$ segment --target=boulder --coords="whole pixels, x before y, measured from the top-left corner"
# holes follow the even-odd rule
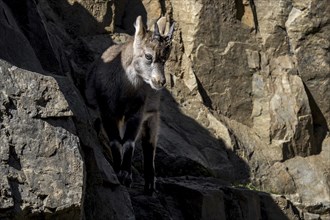
[[[1,120],[0,138],[2,141],[0,146],[1,158],[1,185],[0,214],[1,218],[17,218],[32,219],[39,216],[47,216],[47,218],[54,218],[58,217],[78,219],[83,216],[84,186],[85,186],[84,167],[84,161],[81,154],[80,142],[72,118],[73,114],[55,79],[51,77],[21,69],[6,62],[0,60],[0,82],[1,94],[0,98],[1,106],[0,112]]]

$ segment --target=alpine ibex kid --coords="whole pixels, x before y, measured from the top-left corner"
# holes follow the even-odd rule
[[[109,139],[114,162],[113,167],[121,183],[129,187],[132,181],[131,166],[132,158],[136,140],[140,136],[142,145],[144,158],[144,169],[145,189],[146,193],[150,194],[154,191],[155,183],[155,173],[154,160],[157,141],[157,137],[159,122],[160,91],[165,85],[164,65],[170,54],[174,26],[173,24],[166,35],[164,18],[159,19],[157,23],[155,23],[153,32],[145,29],[140,15],[136,20],[135,25],[135,36],[122,45],[115,45],[108,48],[103,54],[87,77],[86,88],[86,98],[89,104],[98,108],[101,114],[102,123]]]

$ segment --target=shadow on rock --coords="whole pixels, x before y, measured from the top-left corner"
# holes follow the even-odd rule
[[[83,179],[81,206],[69,207],[61,210],[56,207],[48,210],[38,210],[33,218],[45,218],[45,212],[52,212],[52,217],[75,219],[83,218],[88,219],[133,219],[135,214],[135,219],[288,219],[287,214],[281,211],[280,203],[268,194],[232,187],[230,182],[237,181],[246,181],[249,177],[249,166],[237,156],[234,151],[226,149],[224,142],[213,137],[210,132],[193,119],[183,114],[175,100],[168,91],[164,91],[162,103],[162,112],[160,137],[156,160],[156,171],[159,178],[157,182],[159,193],[154,197],[149,197],[142,194],[143,179],[140,174],[143,167],[138,148],[135,160],[135,182],[129,196],[126,188],[120,185],[110,164],[109,153],[92,126],[91,118],[79,90],[81,81],[88,66],[93,60],[93,55],[89,54],[88,46],[80,39],[74,39],[73,34],[78,33],[85,33],[94,30],[93,35],[107,27],[113,17],[113,11],[106,11],[104,20],[100,23],[83,7],[77,3],[71,5],[64,1],[49,1],[49,5],[43,1],[36,2],[31,0],[19,1],[11,1],[7,0],[0,3],[4,13],[0,16],[0,27],[2,31],[0,38],[0,58],[23,69],[54,77],[69,107],[65,111],[66,115],[57,115],[43,118],[26,116],[30,120],[42,125],[46,124],[54,129],[61,128],[70,137],[79,137],[79,141],[73,138],[74,142],[79,145],[79,155],[83,156],[84,168],[81,172]],[[12,212],[19,220],[22,211],[20,202],[27,196],[20,193],[20,184],[9,181],[9,187],[13,194],[14,206],[7,210],[0,209],[0,217],[7,216],[6,212]],[[65,26],[66,31],[61,29],[58,17],[69,22]],[[33,103],[37,106],[45,107],[50,100],[44,99],[43,102]],[[13,169],[24,169],[23,164]],[[48,155],[54,157],[56,150]],[[82,17],[86,24],[81,26]],[[46,199],[45,195],[41,195],[41,200]],[[53,179],[54,184],[61,180]],[[26,98],[33,101],[34,96]],[[291,204],[283,202],[288,208]],[[0,117],[4,110],[0,108]],[[4,90],[6,94],[11,91]],[[71,21],[70,16],[75,16]]]
[[[247,185],[249,174],[249,166],[231,150],[227,148],[223,141],[215,137],[195,120],[183,114],[180,109],[179,105],[168,91],[164,91],[162,102],[161,126],[158,146],[155,160],[156,168],[158,194],[152,198],[142,194],[143,188],[143,179],[139,173],[143,173],[142,155],[140,145],[137,146],[134,163],[135,171],[133,188],[129,189],[136,219],[234,219],[298,219],[298,212],[291,203],[284,198],[278,198],[265,193],[233,186],[233,182],[242,182]]]
[[[313,148],[313,152],[311,152],[312,155],[317,154],[319,154],[322,150],[322,144],[326,136],[328,131],[329,133],[329,129],[327,125],[327,122],[322,112],[316,102],[310,91],[306,85],[307,84],[304,84],[304,88],[307,94],[312,114],[313,120],[313,125],[314,139],[313,143],[315,147]]]

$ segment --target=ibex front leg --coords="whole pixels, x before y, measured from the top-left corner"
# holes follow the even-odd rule
[[[113,166],[114,170],[117,174],[119,173],[122,162],[122,151],[121,138],[118,129],[116,120],[112,118],[107,117],[106,119],[106,123],[104,123],[104,128],[108,136],[110,143],[110,147],[112,152],[113,160]]]
[[[123,158],[120,171],[118,177],[121,183],[128,187],[130,187],[132,182],[132,159],[134,151],[136,138],[139,132],[141,121],[141,117],[142,117],[140,112],[137,113],[129,117],[126,122],[126,127],[125,132],[122,143],[123,143]]]
[[[143,123],[143,129],[141,134],[141,138],[144,158],[144,174],[145,184],[144,189],[146,194],[151,195],[152,195],[155,190],[155,168],[154,161],[157,142],[158,128],[159,124],[159,113],[154,113],[153,115],[148,118],[148,120]]]

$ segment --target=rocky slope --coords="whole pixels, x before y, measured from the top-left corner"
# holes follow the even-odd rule
[[[252,1],[242,0],[217,1],[211,0],[124,0],[120,1],[64,0],[0,0],[0,202],[0,219],[330,219],[330,101],[330,5],[327,0],[288,0],[274,1],[256,0]],[[94,130],[95,113],[86,107],[82,93],[85,74],[95,58],[106,48],[116,42],[125,42],[125,34],[134,33],[133,23],[137,15],[142,15],[145,23],[151,25],[162,13],[177,24],[172,53],[167,65],[168,88],[163,91],[161,127],[156,159],[157,185],[159,192],[153,197],[142,195],[142,175],[141,150],[137,147],[134,162],[134,185],[130,190],[120,185],[111,167],[111,155],[105,138]]]

